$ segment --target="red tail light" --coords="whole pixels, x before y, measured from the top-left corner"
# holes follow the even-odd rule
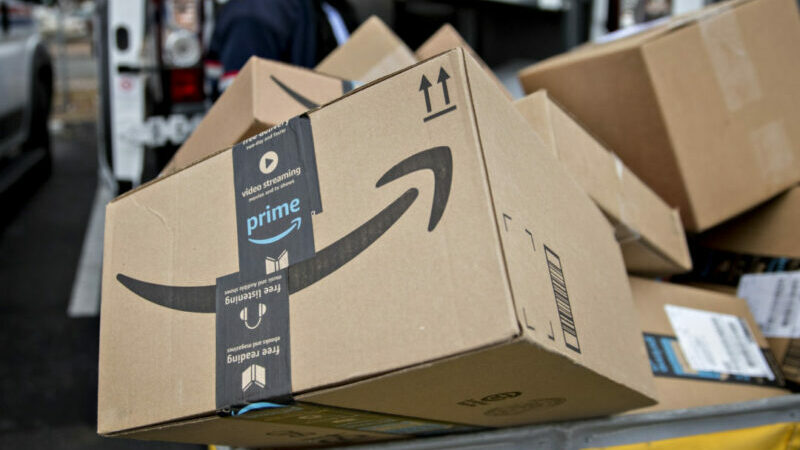
[[[173,103],[180,102],[196,102],[203,101],[204,97],[203,84],[203,68],[197,68],[195,69],[176,69],[169,71],[169,76],[170,96]]]

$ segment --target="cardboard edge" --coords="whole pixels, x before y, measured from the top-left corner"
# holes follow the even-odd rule
[[[495,240],[498,246],[500,255],[500,260],[505,278],[505,282],[507,299],[510,301],[510,314],[517,327],[514,337],[522,336],[524,332],[524,327],[517,311],[507,260],[501,237],[501,229],[502,225],[498,222],[498,218],[494,195],[488,173],[484,148],[484,144],[480,128],[475,110],[474,97],[470,80],[470,72],[466,58],[466,52],[463,48],[459,47],[451,51],[457,51],[463,69],[466,82],[466,93],[470,106],[470,118],[478,141],[482,167],[483,182],[485,183],[488,192],[491,208],[492,218],[494,222]],[[509,103],[509,108],[513,108],[513,104]],[[475,62],[480,68],[480,63]],[[487,76],[484,72],[483,76]]]
[[[674,271],[667,273],[658,273],[671,275],[688,272],[692,269],[692,262],[688,247],[688,243],[684,236],[679,254],[671,255],[636,229],[639,236],[636,240],[667,263],[674,267]],[[548,119],[552,123],[550,112],[551,102],[579,126],[593,139],[599,144],[609,157],[618,158],[615,152],[610,150],[610,146],[606,143],[591,130],[583,124],[581,120],[575,116],[559,102],[548,93],[547,89],[542,88],[517,101],[518,102],[531,96],[542,95],[550,102],[544,102]],[[641,184],[663,203],[669,209],[672,220],[676,220],[676,232],[685,234],[678,209],[666,203],[660,196],[625,165],[626,169],[641,182]],[[560,161],[560,155],[556,145],[554,149],[556,156]],[[605,214],[611,216],[599,204],[598,206]],[[621,183],[618,177],[616,183]],[[619,242],[621,247],[625,242]],[[551,139],[554,144],[555,139]],[[550,129],[552,134],[552,125]]]
[[[590,42],[565,53],[559,54],[528,66],[520,70],[517,75],[520,80],[527,74],[559,67],[572,61],[571,57],[575,51],[583,51],[589,48],[594,50],[605,48],[614,44],[620,45],[619,50],[626,49],[635,46],[641,46],[682,29],[693,24],[698,23],[756,0],[729,0],[716,4],[707,6],[698,10],[687,12],[681,15],[673,17],[668,23],[661,25],[655,29],[646,29],[620,39],[600,43]],[[588,60],[597,57],[603,57],[607,53],[600,53],[584,58]],[[650,34],[643,38],[644,33]]]

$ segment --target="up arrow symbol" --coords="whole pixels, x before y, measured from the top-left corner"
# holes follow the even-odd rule
[[[424,95],[426,104],[427,112],[430,113],[432,109],[430,99],[429,93],[429,89],[432,85],[423,73],[420,85],[419,90],[424,91]]]
[[[449,94],[446,82],[450,77],[448,73],[440,66],[440,71],[438,77],[437,83],[439,83],[442,85],[445,104],[447,105],[450,103]]]

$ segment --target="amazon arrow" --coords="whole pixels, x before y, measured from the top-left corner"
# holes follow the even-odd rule
[[[359,227],[309,258],[288,268],[288,288],[290,295],[311,285],[332,273],[353,259],[370,246],[395,224],[415,201],[419,193],[416,188],[410,188],[380,212]],[[434,192],[428,231],[433,231],[440,221],[448,202],[452,179],[452,155],[449,147],[439,146],[417,153],[405,159],[387,171],[376,183],[376,187],[380,187],[409,173],[430,168],[434,176]],[[119,282],[135,294],[156,304],[181,311],[204,313],[214,313],[216,309],[216,285],[200,286],[168,286],[138,280],[119,273],[116,278]]]
[[[270,79],[296,101],[308,109],[314,109],[320,106],[316,103],[289,87],[274,76],[274,75],[270,75]]]

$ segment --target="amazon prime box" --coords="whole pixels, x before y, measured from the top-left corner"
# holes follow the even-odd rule
[[[631,287],[638,312],[659,398],[658,405],[635,412],[680,409],[746,401],[786,394],[783,375],[765,339],[744,300],[718,292],[686,286],[631,277]]]
[[[604,415],[653,404],[653,383],[620,251],[608,222],[474,60],[459,48],[374,83],[114,200],[107,208],[100,339],[98,432],[109,436],[224,444],[249,447],[322,444],[388,439]],[[443,72],[449,76],[420,93],[420,83]]]
[[[800,67],[800,17],[795,0],[733,0],[681,16],[631,36],[602,44],[591,44],[524,69],[518,76],[526,93],[544,89],[620,157],[629,168],[671,206],[679,208],[685,228],[693,233],[707,230],[763,202],[800,181],[800,101],[800,84],[796,83]]]
[[[162,175],[173,173],[219,151],[295,116],[339,97],[353,88],[352,82],[319,73],[300,67],[256,57],[251,57],[230,85],[217,100],[194,131],[178,150],[162,171]]]
[[[628,272],[646,275],[666,275],[687,272],[692,266],[684,230],[677,210],[671,208],[623,164],[616,156],[605,148],[548,96],[547,91],[541,90],[515,102],[516,107],[568,171],[602,210],[615,228],[615,234],[621,247]]]

